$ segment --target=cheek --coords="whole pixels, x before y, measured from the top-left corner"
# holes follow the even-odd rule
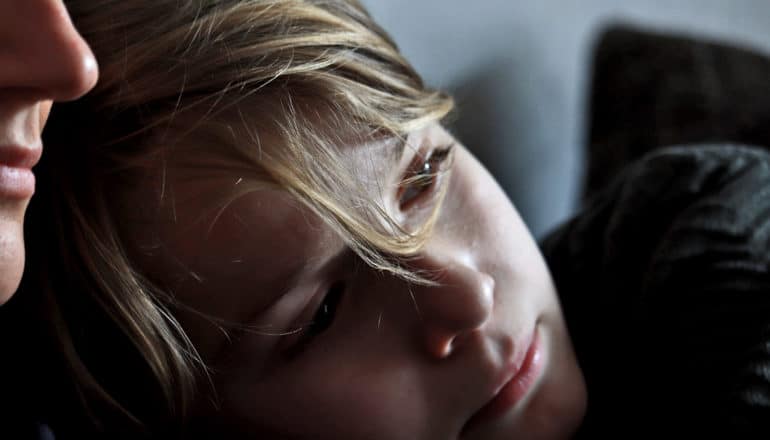
[[[533,263],[541,260],[537,247],[530,233],[513,205],[501,188],[487,170],[466,150],[461,149],[458,154],[455,168],[441,221],[444,231],[459,239],[463,239],[468,247],[474,251],[480,260],[491,262],[504,262],[507,266],[519,268],[524,272],[531,272]]]
[[[249,383],[243,376],[223,388],[223,396],[231,406],[222,410],[231,412],[239,424],[265,428],[269,431],[317,439],[321,433],[330,439],[348,438],[387,439],[414,438],[420,421],[425,415],[418,398],[421,394],[416,388],[415,376],[406,371],[380,362],[365,353],[357,352],[355,358],[327,356],[323,359],[308,360],[300,366],[290,366],[256,383]]]
[[[46,123],[50,113],[52,105],[52,100],[44,100],[39,105],[39,124],[41,133]]]
[[[398,283],[375,283],[376,272],[362,271],[359,282],[371,287],[343,304],[334,326],[307,346],[305,351],[292,361],[273,367],[263,376],[249,375],[250,368],[245,368],[230,376],[231,382],[226,385],[223,395],[234,407],[229,409],[245,424],[258,427],[260,421],[271,421],[268,431],[284,432],[289,427],[293,435],[303,438],[394,440],[426,438],[426,430],[448,412],[442,409],[444,403],[430,400],[440,399],[439,385],[449,384],[446,373],[442,376],[427,370],[415,351],[414,328],[415,315],[411,313],[411,298],[396,291]],[[249,362],[237,361],[241,366]]]
[[[462,240],[461,244],[471,250],[476,266],[491,275],[497,280],[500,292],[521,291],[530,294],[517,296],[518,306],[532,311],[555,308],[556,297],[549,272],[537,244],[513,205],[496,181],[471,154],[462,149],[458,156],[454,175],[445,210],[442,215],[442,226],[445,236],[453,240]],[[505,300],[514,301],[506,295]]]

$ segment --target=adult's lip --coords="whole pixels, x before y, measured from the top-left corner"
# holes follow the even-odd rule
[[[30,169],[36,165],[41,158],[42,150],[42,145],[39,143],[35,145],[26,146],[10,144],[11,145],[0,145],[0,164],[14,168],[23,168]]]
[[[0,197],[4,198],[19,199],[25,199],[32,196],[35,190],[35,177],[32,169],[38,162],[42,153],[42,148],[40,144],[31,146],[11,145],[0,145]]]
[[[531,334],[519,344],[510,360],[501,371],[500,378],[493,389],[489,399],[468,421],[462,430],[463,434],[474,429],[474,427],[496,418],[509,411],[528,394],[534,383],[542,371],[542,351],[539,333],[536,326]]]

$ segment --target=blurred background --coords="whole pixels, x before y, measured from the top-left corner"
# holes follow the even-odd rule
[[[540,0],[534,1],[490,0],[362,0],[376,19],[391,34],[404,53],[430,85],[447,90],[456,96],[459,109],[451,128],[492,172],[509,195],[535,236],[539,237],[569,216],[579,205],[586,160],[586,150],[590,131],[591,93],[596,47],[608,27],[621,23],[657,33],[672,33],[748,49],[759,54],[770,54],[770,0]],[[711,70],[721,62],[720,57],[711,56]],[[676,57],[682,49],[678,46],[670,51]]]

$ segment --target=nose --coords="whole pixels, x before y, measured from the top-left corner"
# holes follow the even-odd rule
[[[0,90],[17,90],[34,94],[38,99],[60,101],[74,100],[87,92],[96,84],[98,76],[98,66],[92,51],[74,27],[61,0],[5,0],[0,3],[0,23],[3,28],[0,33]]]
[[[463,344],[467,337],[484,325],[491,317],[494,305],[495,280],[492,276],[475,267],[470,258],[460,253],[432,249],[426,251],[416,262],[419,270],[427,274],[436,274],[432,277],[438,284],[431,286],[421,286],[412,290],[420,316],[425,347],[429,355],[439,359],[448,357]]]

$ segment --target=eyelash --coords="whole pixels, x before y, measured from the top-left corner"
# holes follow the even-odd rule
[[[306,325],[301,328],[299,339],[297,341],[291,352],[295,354],[303,349],[302,348],[314,338],[318,336],[329,328],[333,323],[339,305],[346,290],[346,284],[340,281],[331,285],[325,294],[311,321]]]
[[[422,196],[435,187],[439,178],[446,170],[453,155],[454,143],[446,147],[435,149],[428,157],[412,165],[407,175],[399,185],[400,188],[398,196],[399,206],[401,210],[407,210],[423,197]]]

